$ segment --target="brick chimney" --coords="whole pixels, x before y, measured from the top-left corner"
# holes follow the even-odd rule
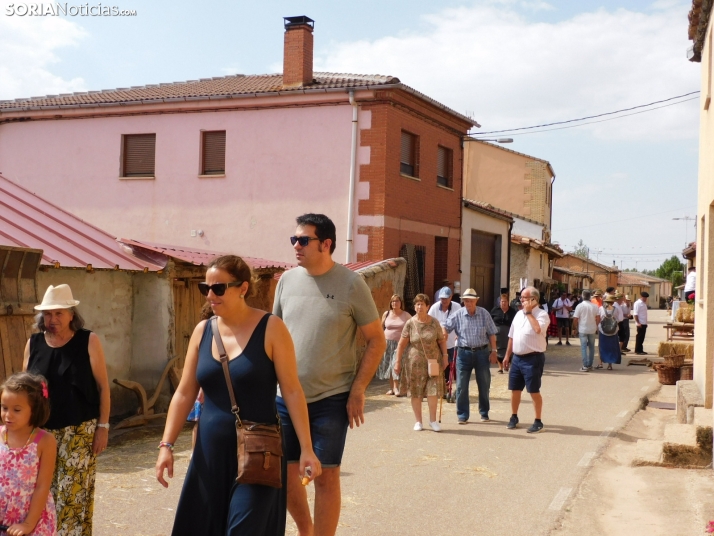
[[[284,37],[284,52],[283,87],[290,88],[301,87],[309,85],[313,82],[313,37],[314,21],[306,16],[298,16],[296,17],[284,17],[285,32]]]

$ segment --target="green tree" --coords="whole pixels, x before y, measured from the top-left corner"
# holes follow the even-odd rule
[[[585,259],[589,259],[589,250],[588,246],[584,243],[582,239],[580,239],[575,249],[571,253],[574,255]]]
[[[661,278],[671,280],[673,272],[683,272],[684,266],[681,260],[674,254],[672,257],[666,260],[654,271],[654,275]],[[680,276],[680,279],[682,274],[674,273],[675,277]]]

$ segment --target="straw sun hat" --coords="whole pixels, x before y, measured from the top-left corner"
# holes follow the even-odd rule
[[[35,310],[40,311],[59,309],[67,309],[79,305],[79,301],[74,299],[70,287],[66,284],[61,284],[55,287],[51,285],[47,288],[41,304],[34,307]]]
[[[462,299],[478,299],[479,297],[476,291],[472,288],[468,288],[461,296]]]

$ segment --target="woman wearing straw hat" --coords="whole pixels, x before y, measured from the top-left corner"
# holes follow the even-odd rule
[[[615,306],[616,299],[614,294],[606,294],[603,298],[603,304],[599,309],[598,339],[600,363],[596,368],[603,369],[603,363],[607,363],[607,370],[612,370],[612,364],[620,364],[621,360],[620,343],[618,334],[619,330],[619,322],[623,321],[621,309]]]
[[[57,462],[52,485],[52,492],[56,506],[58,535],[92,535],[92,521],[96,464],[96,456],[106,449],[109,429],[110,393],[104,353],[98,335],[84,328],[84,321],[75,308],[80,302],[74,299],[69,285],[48,286],[41,304],[34,308],[39,312],[35,318],[38,331],[30,337],[25,348],[24,369],[47,377],[51,414],[45,426],[55,436],[58,446]]]

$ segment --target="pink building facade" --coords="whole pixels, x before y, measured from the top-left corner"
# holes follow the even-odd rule
[[[69,211],[115,235],[189,247],[227,251],[291,262],[295,259],[288,238],[294,231],[294,217],[313,210],[331,215],[338,229],[338,251],[345,252],[350,167],[351,111],[345,92],[335,98],[338,105],[304,107],[309,98],[302,98],[303,106],[255,109],[257,105],[271,106],[278,98],[254,99],[244,105],[252,108],[192,113],[152,113],[142,107],[142,114],[62,120],[11,122],[0,124],[0,167],[4,175]],[[155,178],[121,178],[122,136],[140,133],[156,133]],[[207,179],[200,176],[201,131],[226,131],[225,174]],[[370,112],[361,113],[361,127],[369,127]]]

